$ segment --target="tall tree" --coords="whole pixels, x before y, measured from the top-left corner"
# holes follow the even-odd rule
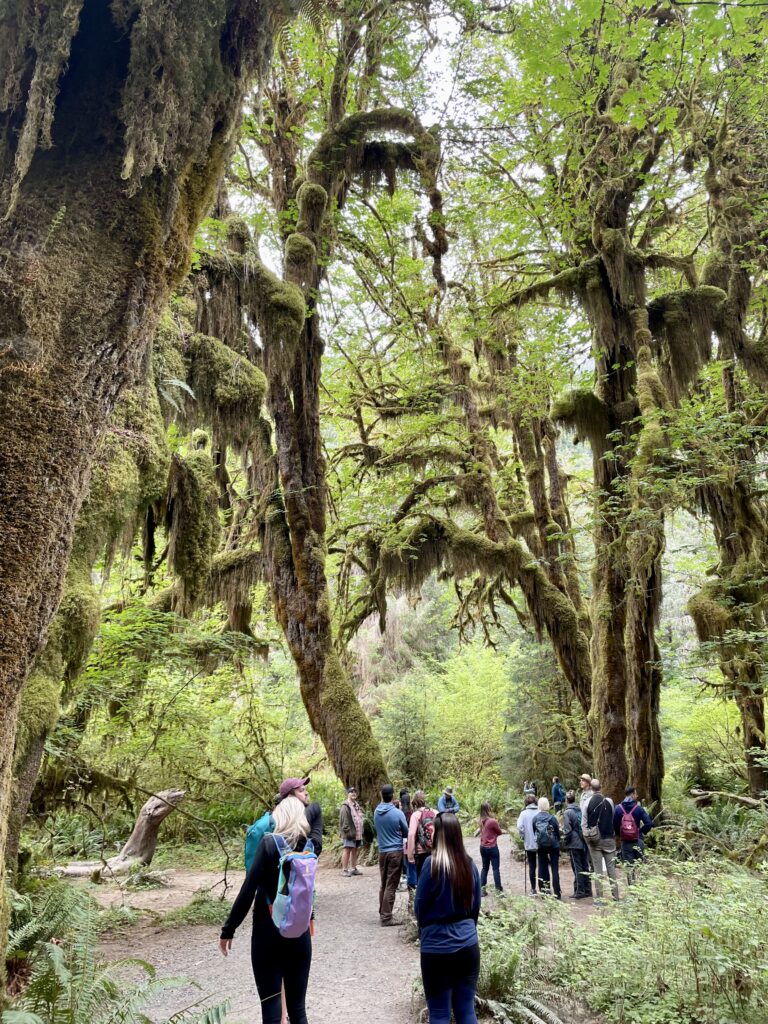
[[[273,31],[288,10],[281,5],[231,0],[155,3],[150,0],[73,0],[44,6],[26,0],[3,6],[0,60],[0,411],[4,431],[0,465],[0,623],[0,877],[2,872],[19,693],[60,600],[76,517],[85,491],[95,448],[121,391],[145,367],[148,346],[157,317],[173,285],[185,273],[195,228],[211,203],[228,154],[247,85],[268,62]]]

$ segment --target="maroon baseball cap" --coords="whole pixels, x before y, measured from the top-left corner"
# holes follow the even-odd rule
[[[280,799],[284,799],[294,791],[302,786],[307,785],[310,781],[310,777],[300,778],[294,778],[286,778],[281,784],[279,790]]]

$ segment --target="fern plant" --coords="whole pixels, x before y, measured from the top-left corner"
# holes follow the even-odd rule
[[[147,1003],[163,990],[182,983],[182,979],[159,979],[153,965],[141,960],[124,960],[106,964],[98,960],[95,951],[98,934],[98,910],[92,902],[78,892],[74,898],[65,893],[66,886],[54,888],[43,906],[43,919],[33,918],[12,933],[9,952],[29,959],[31,969],[24,991],[2,1015],[2,1024],[152,1024],[151,1018],[142,1012]],[[198,1002],[175,1014],[163,1024],[222,1024],[226,1020],[227,1003],[203,1009]],[[125,980],[125,968],[139,969],[143,976],[138,983]],[[67,937],[50,941],[40,939],[59,928],[68,933]]]
[[[497,1024],[564,1024],[563,1020],[550,1007],[528,995],[522,994],[514,997],[511,1001],[502,1001],[479,998],[475,1002],[479,1008],[489,1013]]]

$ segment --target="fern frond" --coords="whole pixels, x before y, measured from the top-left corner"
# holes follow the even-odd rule
[[[560,1017],[549,1007],[543,1003],[526,994],[518,996],[516,1000],[518,1005],[533,1013],[537,1024],[564,1024]]]

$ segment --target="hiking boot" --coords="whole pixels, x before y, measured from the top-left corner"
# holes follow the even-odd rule
[[[381,920],[381,927],[401,926],[404,922],[394,920],[394,919]]]
[[[351,875],[355,872],[353,872],[348,869],[343,869],[342,871],[342,875],[346,877],[352,876]]]
[[[502,889],[498,889],[497,891],[496,889],[496,894],[497,898],[505,898],[506,896],[506,892]]]
[[[487,892],[486,887],[482,887],[481,890],[481,898],[483,898],[487,897]]]
[[[350,873],[352,875],[356,875],[358,876],[363,875],[363,871],[362,873],[356,866]]]

